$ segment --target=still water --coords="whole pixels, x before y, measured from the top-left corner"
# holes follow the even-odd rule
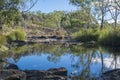
[[[14,47],[16,46],[11,47],[9,51],[4,53],[2,53],[0,54],[0,58],[2,58],[12,63],[16,64],[19,68],[19,69],[24,70],[47,70],[51,68],[56,68],[65,67],[68,71],[68,75],[73,75],[77,76],[82,77],[87,80],[88,79],[95,77],[97,78],[100,77],[103,72],[113,69],[118,68],[120,68],[120,49],[104,47],[97,46],[95,47],[85,46],[73,45],[67,45],[59,43],[57,44],[41,44],[27,45],[20,47]],[[2,68],[6,65],[8,64],[4,63],[0,63],[0,67]],[[75,74],[72,74],[73,73]]]

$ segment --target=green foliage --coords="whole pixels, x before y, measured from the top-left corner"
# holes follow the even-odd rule
[[[120,28],[117,28],[117,29],[109,27],[110,28],[105,28],[98,32],[99,34],[98,42],[103,45],[117,46],[119,46],[120,44],[120,31],[119,33],[120,29]]]
[[[15,32],[11,32],[8,36],[8,40],[16,40]]]
[[[4,46],[5,45],[0,45],[0,51],[4,52],[8,50],[8,47]]]
[[[96,41],[100,44],[102,45],[113,46],[120,46],[120,31],[119,33],[120,29],[119,27],[117,28],[110,27],[106,27],[106,28],[101,29],[103,30],[91,29],[81,29],[81,30],[77,32],[72,34],[72,37],[77,40],[80,41],[84,42],[91,41]]]
[[[1,34],[0,35],[0,45],[6,44],[7,42],[7,37],[5,35]]]
[[[0,15],[1,21],[0,19],[0,24],[3,23],[1,24],[5,24],[10,27],[10,26],[15,24],[18,23],[19,20],[21,16],[21,14],[19,10],[18,6],[20,6],[20,4],[21,0],[2,0],[1,2],[0,0],[0,4],[3,4],[1,5],[0,6]]]
[[[16,30],[15,35],[16,33],[16,39],[19,40],[26,40],[26,33],[22,30]]]
[[[49,13],[44,16],[44,25],[45,27],[56,28],[61,27],[61,21],[62,17],[64,14],[64,12],[62,11],[56,11]]]
[[[28,50],[28,46],[24,45],[24,46],[14,48],[16,47],[14,47],[10,48],[14,51],[15,54],[19,54],[23,53]]]
[[[35,4],[35,0],[0,0],[0,24],[4,24],[9,27],[13,26],[17,24],[18,24],[21,19],[21,13],[22,11],[21,10],[25,9],[25,6],[28,6],[28,4],[29,4],[30,7],[31,6],[32,6],[33,3],[34,4]],[[30,4],[28,3],[32,3],[31,4],[31,5]]]
[[[74,30],[76,31],[80,30],[77,28],[82,28],[86,26],[87,26],[88,22],[89,22],[88,19],[88,15],[86,14],[87,13],[82,10],[78,10],[73,12],[72,12],[70,16],[71,18],[70,22],[71,22],[72,29],[76,29]],[[81,15],[82,15],[82,16],[81,17]],[[74,26],[74,27],[73,28],[73,26]]]
[[[26,34],[22,29],[18,29],[13,31],[8,35],[8,40],[24,40],[22,41],[26,40]]]
[[[96,30],[92,29],[83,29],[85,28],[82,29],[79,31],[72,34],[72,37],[77,40],[80,41],[84,42],[91,41],[97,41],[98,37],[98,33],[97,35]]]

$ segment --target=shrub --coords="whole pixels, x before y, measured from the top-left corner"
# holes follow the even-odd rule
[[[8,40],[16,40],[15,32],[11,32],[8,36]]]
[[[19,29],[12,31],[8,36],[8,40],[24,40],[22,41],[26,40],[26,32],[25,34],[24,30],[20,29]]]
[[[97,29],[99,30],[91,29],[81,29],[81,30],[77,32],[72,34],[72,37],[77,40],[80,41],[86,42],[89,41],[98,41],[99,44],[111,46],[120,46],[120,28],[119,27],[115,28],[111,27],[107,27],[105,28],[101,29],[103,30]]]
[[[0,34],[0,45],[6,44],[7,42],[7,37],[4,35]]]
[[[72,37],[77,40],[80,41],[84,42],[91,41],[97,41],[98,37],[98,34],[97,34],[95,29],[81,29],[81,30],[77,32],[72,34]]]
[[[15,34],[16,36],[16,40],[26,40],[26,33],[22,30],[16,30]]]
[[[99,34],[98,42],[103,45],[117,46],[119,46],[120,44],[120,31],[119,33],[120,29],[120,28],[115,29],[113,28],[105,28],[98,32]]]

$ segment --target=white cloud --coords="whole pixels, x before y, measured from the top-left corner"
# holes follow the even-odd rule
[[[116,68],[114,67],[119,68],[120,68],[120,56],[117,56],[116,61],[115,58],[112,56],[108,57],[103,59],[104,67],[114,69]],[[92,61],[92,63],[97,63],[95,62],[99,63],[103,63],[102,62],[101,58],[93,58]]]

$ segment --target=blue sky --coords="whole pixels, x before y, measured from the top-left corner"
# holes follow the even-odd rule
[[[69,0],[39,0],[35,6],[30,10],[33,11],[39,11],[37,10],[44,12],[45,13],[54,12],[52,11],[57,10],[57,11],[60,10],[64,11],[62,10],[67,11],[75,10],[77,8],[74,6],[69,4]]]

